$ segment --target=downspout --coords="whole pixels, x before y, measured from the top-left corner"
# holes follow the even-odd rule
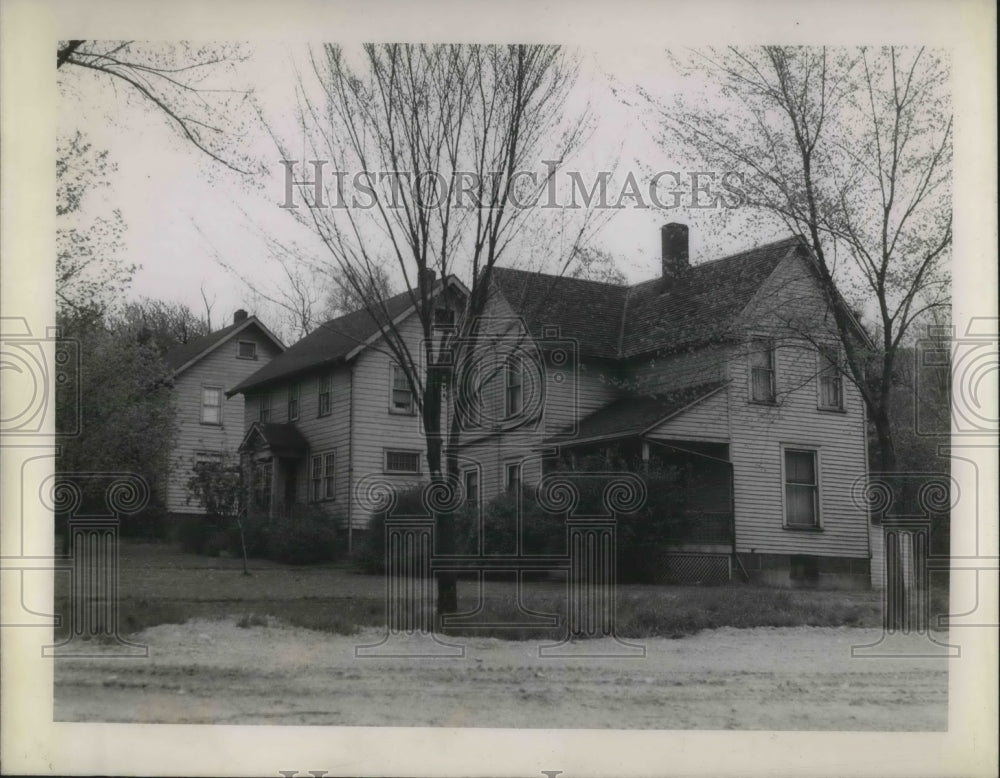
[[[739,568],[745,582],[749,582],[750,578],[737,553],[736,540],[735,494],[735,470],[733,462],[729,460],[728,465],[730,480],[730,520],[731,552],[734,566]]]
[[[353,393],[354,363],[349,364],[349,423],[348,446],[348,484],[347,507],[348,545],[348,555],[350,556],[352,552],[353,522],[352,517],[354,483],[353,474],[353,420],[354,416]]]

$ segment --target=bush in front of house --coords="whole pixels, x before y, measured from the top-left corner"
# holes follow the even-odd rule
[[[310,564],[332,561],[337,558],[339,549],[338,536],[335,519],[316,506],[306,505],[297,505],[292,507],[288,516],[272,520],[267,535],[265,556],[271,560],[291,564]]]
[[[518,552],[517,540],[519,531],[521,538],[521,552],[526,555],[565,554],[566,547],[566,534],[564,517],[558,514],[549,513],[537,503],[534,486],[526,486],[521,489],[520,502],[515,494],[508,492],[499,495],[483,506],[481,522],[477,510],[467,507],[456,513],[456,523],[460,553],[475,554],[481,537],[483,554],[488,555],[511,555]],[[519,511],[521,516],[520,528],[518,524]]]
[[[362,572],[369,574],[384,574],[386,567],[386,559],[385,512],[376,512],[370,516],[363,543],[355,558],[356,567]],[[427,514],[423,503],[423,494],[426,484],[417,484],[397,491],[392,512],[394,516],[422,516]]]
[[[184,552],[196,554],[217,556],[220,551],[228,548],[228,534],[226,526],[216,517],[201,515],[186,514],[178,517],[174,531],[174,537]]]

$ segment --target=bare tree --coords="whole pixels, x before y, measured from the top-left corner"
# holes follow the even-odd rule
[[[233,151],[234,113],[250,93],[217,83],[218,72],[246,57],[239,45],[149,44],[125,40],[66,40],[58,43],[56,67],[59,72],[86,71],[109,80],[112,87],[123,85],[166,116],[183,138],[214,160],[237,172],[247,173],[246,159],[240,159]],[[60,78],[60,87],[68,87],[67,79]]]
[[[925,49],[840,49],[787,47],[699,51],[675,60],[684,72],[706,81],[702,99],[683,97],[670,107],[648,94],[662,131],[660,144],[672,147],[680,140],[716,169],[743,172],[748,207],[776,218],[808,243],[816,260],[818,275],[846,356],[844,372],[860,390],[877,435],[880,465],[885,472],[895,469],[897,460],[890,416],[897,352],[924,315],[949,303],[948,259],[952,240],[951,178],[952,120],[948,89],[949,65],[941,53]],[[875,349],[859,336],[851,305],[875,304]]]
[[[303,185],[296,190],[306,205],[289,210],[321,238],[333,269],[353,296],[380,326],[383,347],[402,368],[418,402],[431,481],[457,488],[459,419],[452,413],[446,430],[445,394],[454,376],[440,364],[460,365],[475,345],[475,323],[485,311],[494,266],[510,247],[530,236],[546,212],[523,205],[536,200],[588,133],[590,117],[585,105],[577,110],[568,101],[578,70],[577,60],[555,46],[367,45],[357,54],[329,44],[310,54],[310,74],[300,79],[301,127],[309,159],[330,161],[330,170],[350,172],[353,191],[343,193],[347,202],[317,202],[315,185]],[[414,349],[386,309],[383,278],[398,279],[414,305],[423,335],[421,349]],[[564,269],[576,256],[579,247],[600,223],[583,213],[564,242],[564,256],[551,258]],[[458,609],[455,576],[441,576],[438,585],[438,614]],[[436,519],[441,551],[450,553],[455,546],[453,515],[445,510]],[[443,292],[440,280],[453,276],[467,284],[468,296],[460,300]],[[435,329],[435,310],[448,307],[455,319],[448,330]],[[556,237],[551,230],[533,233],[552,243]],[[293,159],[286,144],[276,137],[286,160]],[[340,198],[334,186],[325,197]]]

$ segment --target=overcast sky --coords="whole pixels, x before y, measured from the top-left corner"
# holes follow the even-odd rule
[[[284,170],[269,134],[251,115],[229,117],[235,124],[234,141],[269,163],[264,179],[248,181],[209,159],[183,140],[164,116],[120,84],[115,87],[108,78],[77,67],[60,72],[60,133],[82,132],[99,148],[106,148],[117,167],[106,193],[86,200],[84,219],[111,208],[120,208],[127,228],[125,238],[129,260],[142,265],[134,276],[130,297],[147,296],[185,304],[203,314],[202,288],[212,305],[213,326],[222,326],[237,307],[267,308],[246,289],[243,278],[268,291],[281,281],[280,271],[261,236],[264,232],[322,259],[323,247],[279,205],[284,196]],[[679,149],[661,149],[653,139],[654,122],[636,95],[637,84],[667,100],[682,89],[702,89],[698,83],[678,78],[661,49],[581,50],[581,74],[572,98],[573,105],[589,101],[598,120],[594,135],[572,164],[586,180],[618,159],[617,181],[633,170],[641,182],[647,181],[650,169],[689,172],[700,168]],[[698,262],[786,235],[780,227],[755,224],[752,230],[739,220],[727,230],[720,229],[718,214],[683,207],[645,210],[631,207],[618,211],[594,241],[595,247],[612,253],[620,270],[634,283],[659,273],[659,226],[671,220],[690,224],[692,260]],[[278,132],[294,138],[295,66],[302,67],[305,48],[301,45],[263,44],[248,49],[250,57],[224,74],[225,82],[237,89],[252,89]]]

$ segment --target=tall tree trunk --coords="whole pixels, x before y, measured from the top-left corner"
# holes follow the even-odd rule
[[[432,483],[455,483],[442,468],[443,439],[441,425],[443,399],[442,384],[444,379],[441,372],[432,368],[429,372],[424,394],[423,413],[424,429],[427,448],[428,467]],[[436,610],[439,629],[443,615],[458,612],[457,589],[457,575],[451,571],[443,571],[437,575],[437,601]],[[456,548],[454,515],[451,510],[435,513],[435,547],[431,552],[446,555],[454,554]],[[428,353],[429,360],[433,360],[433,352]]]
[[[888,473],[896,471],[897,462],[891,425],[887,409],[884,407],[871,409],[872,419],[875,429],[877,442],[879,449],[879,465],[881,472]]]

